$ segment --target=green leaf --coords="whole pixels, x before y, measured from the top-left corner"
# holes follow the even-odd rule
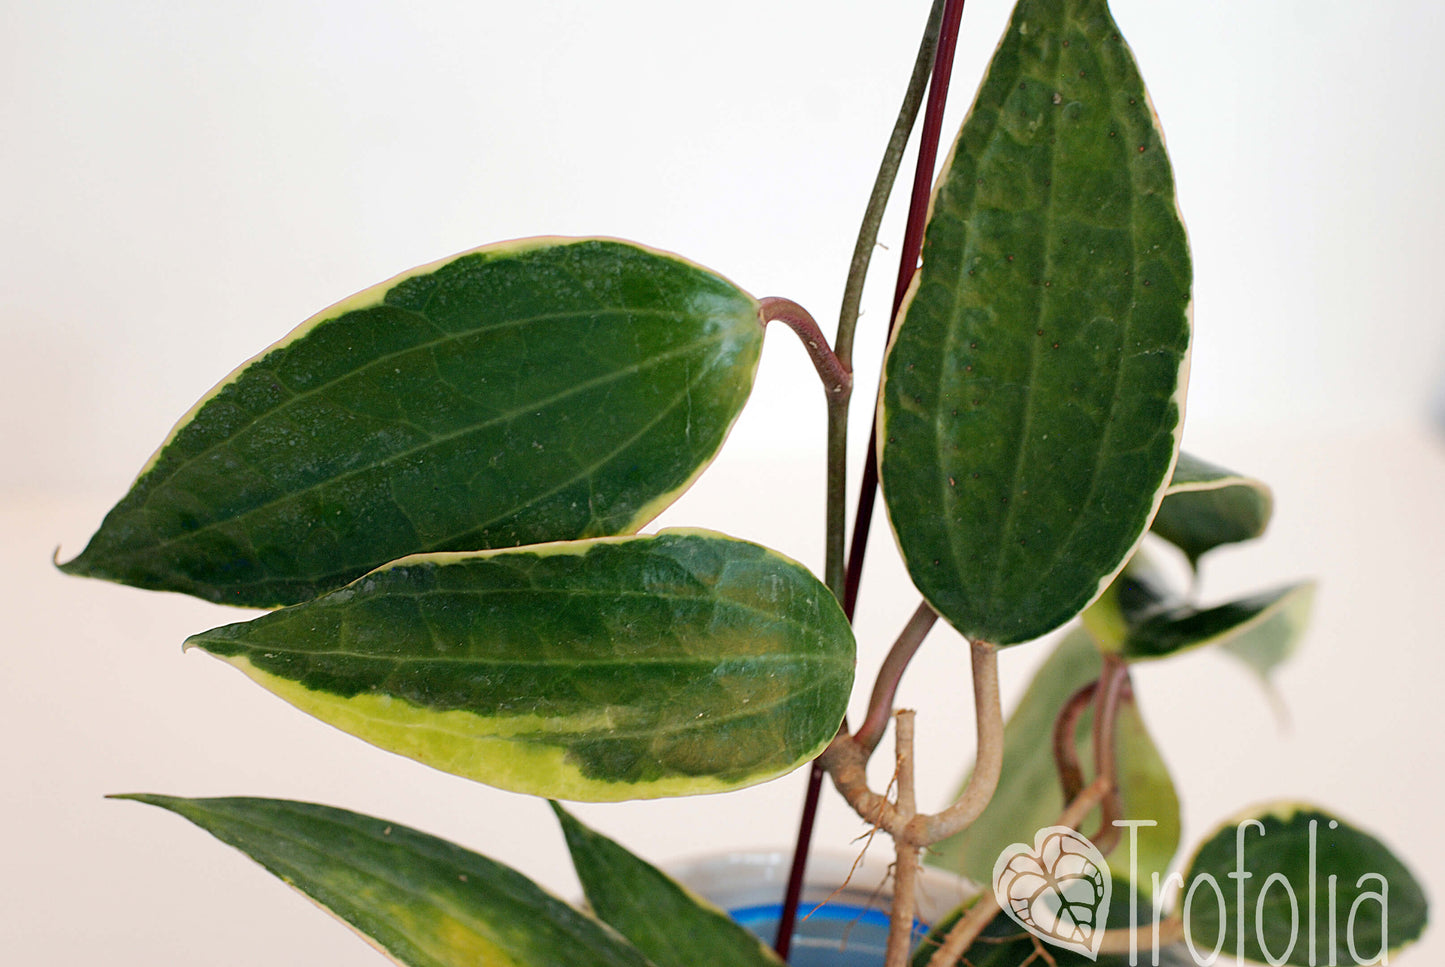
[[[1053,825],[1064,805],[1052,749],[1053,722],[1069,697],[1079,688],[1098,677],[1102,668],[1099,654],[1087,634],[1077,630],[1062,640],[1038,671],[1006,724],[1001,782],[989,806],[968,829],[931,847],[925,855],[926,862],[981,883],[991,882],[995,862],[1006,847],[1016,842],[1032,843],[1036,830]],[[1127,829],[1108,861],[1114,874],[1148,886],[1151,872],[1165,872],[1180,842],[1180,806],[1173,782],[1135,703],[1122,702],[1116,722],[1116,742],[1122,818],[1155,822],[1155,826],[1139,826],[1132,848]],[[1079,729],[1078,760],[1087,768],[1092,761],[1091,714],[1086,712]]]
[[[226,660],[288,702],[369,742],[450,772],[503,788],[556,798],[605,801],[715,792],[765,781],[790,771],[819,753],[835,733],[846,707],[853,675],[854,639],[837,601],[805,567],[757,545],[702,531],[667,531],[655,536],[611,538],[489,551],[403,558],[317,600],[194,636],[188,643]]]
[[[1372,836],[1312,806],[1281,803],[1252,810],[1219,828],[1200,848],[1188,866],[1182,903],[1194,896],[1181,910],[1194,946],[1204,955],[1220,942],[1225,953],[1243,959],[1296,965],[1376,963],[1419,937],[1427,921],[1427,900],[1419,882],[1389,849]]]
[[[489,246],[413,270],[324,310],[221,383],[181,421],[82,553],[61,570],[233,604],[268,607],[307,600],[410,553],[495,548],[634,532],[676,498],[713,458],[750,392],[763,334],[756,301],[724,279],[676,257],[615,240],[542,238]]]
[[[1190,262],[1167,157],[1142,81],[1103,0],[1025,0],[1019,2],[934,195],[922,263],[886,358],[880,421],[882,486],[892,525],[913,581],[936,610],[967,637],[1005,645],[1038,638],[1074,616],[1106,587],[1148,528],[1177,455],[1190,335]]]
[[[1035,943],[1007,916],[999,913],[984,929],[979,938],[956,964],[971,967],[1019,967],[1025,965],[1053,963],[1057,967],[1132,967],[1136,964],[1149,964],[1161,967],[1198,967],[1182,943],[1161,947],[1156,961],[1146,942],[1140,944],[1140,953],[1132,965],[1129,954],[1102,953],[1094,960],[1084,954],[1050,944],[1043,947],[1050,960],[1037,958]],[[933,928],[914,953],[911,967],[927,967],[930,959],[964,911],[965,907],[956,911]],[[1115,877],[1115,900],[1111,903],[1106,923],[1108,928],[1130,927],[1130,907],[1125,889],[1129,884]],[[1149,906],[1147,899],[1141,898],[1137,904],[1142,915],[1139,920],[1147,925]]]
[[[244,853],[357,931],[398,963],[418,967],[650,967],[644,955],[607,927],[550,895],[518,872],[453,844],[406,827],[343,810],[313,804],[256,798],[192,799],[140,794],[116,797],[153,804],[184,817]]]
[[[606,837],[586,827],[555,803],[551,803],[563,829],[570,852],[590,908],[599,918],[626,937],[658,967],[777,967],[782,964],[772,950],[721,910],[691,893],[670,877]]]
[[[1219,644],[1242,659],[1265,680],[1276,665],[1288,657],[1307,625],[1315,588],[1314,582],[1303,581],[1203,609],[1187,602],[1169,589],[1166,582],[1143,555],[1137,555],[1107,593],[1085,612],[1085,624],[1103,649],[1116,651],[1130,662],[1155,660],[1211,644]]]
[[[1271,490],[1261,481],[1219,467],[1182,452],[1152,527],[1153,532],[1180,548],[1196,570],[1203,554],[1221,545],[1251,540],[1263,535],[1272,514],[1273,500]]]

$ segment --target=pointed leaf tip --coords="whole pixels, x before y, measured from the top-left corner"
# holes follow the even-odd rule
[[[881,482],[889,517],[910,575],[929,603],[968,638],[1004,645],[1035,639],[1068,621],[1101,592],[1137,545],[1154,515],[1178,451],[1190,341],[1190,260],[1164,144],[1132,57],[1102,0],[1025,0],[1019,3],[936,189],[920,267],[887,354],[879,420]]]
[[[755,299],[725,279],[678,257],[611,239],[530,239],[488,246],[418,269],[358,294],[315,316],[215,387],[177,426],[83,551],[61,570],[243,606],[271,607],[309,600],[390,561],[412,553],[504,547],[635,531],[677,498],[716,455],[751,390],[762,344]]]

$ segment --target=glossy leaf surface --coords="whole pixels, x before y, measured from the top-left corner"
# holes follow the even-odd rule
[[[222,382],[180,423],[82,553],[64,571],[263,608],[307,600],[411,553],[494,548],[632,532],[661,511],[712,459],[749,394],[763,336],[755,300],[728,281],[675,257],[609,239],[532,239],[486,247],[399,276],[323,311]]]
[[[628,939],[658,967],[779,967],[782,963],[766,945],[721,910],[691,893],[670,877],[610,839],[585,826],[553,802],[589,906],[593,913]]]
[[[1005,725],[1003,768],[999,787],[988,807],[967,830],[928,849],[925,861],[981,883],[991,882],[995,863],[1004,849],[1015,842],[1032,843],[1036,830],[1053,825],[1064,805],[1051,743],[1055,719],[1072,693],[1099,676],[1102,666],[1099,653],[1087,634],[1077,630],[1065,638],[1042,665]],[[1116,876],[1133,876],[1146,888],[1153,872],[1164,874],[1180,842],[1180,805],[1172,779],[1135,703],[1123,702],[1115,725],[1122,818],[1153,821],[1157,825],[1139,828],[1132,847],[1127,832],[1107,859]],[[1091,731],[1092,713],[1085,713],[1079,728],[1078,757],[1087,770],[1092,760]]]
[[[1136,557],[1105,595],[1085,612],[1085,623],[1103,648],[1114,650],[1132,662],[1158,659],[1211,644],[1220,644],[1242,659],[1263,677],[1290,654],[1307,625],[1315,587],[1314,582],[1301,582],[1206,608],[1195,606],[1170,590],[1164,579],[1142,555]]]
[[[757,545],[701,531],[667,531],[655,536],[604,539],[464,554],[423,555],[400,560],[314,601],[197,635],[187,642],[229,662],[292,704],[364,740],[447,771],[507,789],[564,799],[611,800],[716,792],[783,775],[822,750],[841,722],[853,678],[853,635],[832,594],[804,567]]]
[[[964,635],[1002,645],[1035,639],[1073,617],[1107,585],[1149,526],[1177,454],[1190,340],[1190,262],[1164,146],[1136,66],[1103,0],[1025,0],[1019,3],[936,189],[920,268],[887,356],[880,417],[881,479],[889,516],[912,579],[932,606]]]
[[[343,921],[401,965],[425,967],[649,967],[647,959],[628,942],[591,917],[563,903],[514,870],[451,843],[408,828],[344,810],[306,803],[251,798],[187,799],[154,795],[122,796],[173,811],[241,851]]]
[[[1224,953],[1253,961],[1298,965],[1375,963],[1418,938],[1427,922],[1427,900],[1419,882],[1385,845],[1374,837],[1317,808],[1293,804],[1276,804],[1241,816],[1219,828],[1197,851],[1184,878],[1196,892],[1185,918],[1194,947],[1205,955],[1222,941]],[[1217,896],[1208,881],[1220,887]]]
[[[1153,532],[1181,549],[1195,568],[1204,553],[1222,545],[1250,540],[1263,535],[1272,514],[1273,500],[1271,490],[1260,481],[1222,468],[1182,452],[1152,526]]]

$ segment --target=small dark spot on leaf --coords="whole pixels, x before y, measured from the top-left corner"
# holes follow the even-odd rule
[[[888,443],[892,443],[896,442],[896,437],[892,436],[891,435],[888,439]]]
[[[941,563],[939,559],[934,559],[932,563],[933,563],[933,565],[937,566]]]
[[[1036,335],[1041,337],[1044,333],[1044,329],[1037,329],[1036,331]]]
[[[976,349],[977,347],[977,343],[976,341],[974,342],[970,342],[970,348],[972,349]]]
[[[1062,46],[1066,48],[1070,46],[1070,41],[1066,39],[1062,41]]]
[[[1111,139],[1112,138],[1116,137],[1117,132],[1111,130],[1108,135]]]
[[[974,399],[972,402],[972,405],[977,406],[981,405],[982,400],[978,399]]]
[[[1010,254],[1006,256],[1006,260],[1009,262],[1013,262],[1014,260],[1014,256]]]
[[[972,475],[973,480],[974,479],[979,479],[980,477],[980,473],[975,471]]]
[[[909,362],[906,368],[908,372],[912,372],[915,368],[915,363]]]
[[[1005,496],[1001,498],[1001,502],[1005,505],[1007,505],[1009,501],[1009,497]]]
[[[1137,149],[1139,153],[1144,153],[1146,150],[1146,145],[1139,145]]]
[[[952,487],[956,486],[956,481],[953,476],[949,476],[948,479],[949,485]]]
[[[1056,349],[1060,348],[1060,343],[1056,341],[1052,343],[1052,349]]]
[[[964,368],[966,372],[972,372],[973,368],[972,364],[966,364]]]
[[[1131,105],[1135,105],[1137,102],[1135,98],[1131,97],[1127,102]]]
[[[1143,285],[1147,287],[1151,286],[1152,284],[1150,280],[1146,279],[1144,280],[1143,281]]]

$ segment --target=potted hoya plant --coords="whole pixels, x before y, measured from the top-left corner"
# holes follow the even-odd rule
[[[1181,843],[1178,795],[1137,706],[1132,668],[1206,646],[1226,649],[1266,678],[1303,632],[1315,587],[1302,580],[1207,604],[1179,579],[1217,549],[1261,537],[1273,508],[1266,484],[1180,450],[1192,335],[1190,256],[1163,137],[1138,68],[1105,0],[1019,0],[960,130],[946,138],[941,127],[963,2],[936,0],[858,238],[836,329],[828,333],[803,305],[645,243],[601,236],[501,240],[406,271],[324,309],[232,372],[182,418],[65,572],[268,612],[193,634],[185,645],[221,659],[284,701],[371,744],[467,779],[551,801],[585,893],[585,904],[557,900],[518,871],[391,819],[281,799],[122,795],[177,813],[248,855],[408,967],[508,964],[626,965],[777,964],[790,957],[817,796],[838,795],[892,845],[886,964],[1212,963],[1221,954],[1269,964],[1384,963],[1425,929],[1426,897],[1405,863],[1369,833],[1312,803],[1242,804],[1239,818],[1192,845]],[[766,546],[696,525],[651,531],[648,524],[705,472],[749,398],[766,335],[782,326],[803,340],[826,404],[825,564],[820,574]],[[789,890],[778,901],[776,936],[757,937],[638,854],[583,824],[565,804],[726,793],[801,769],[812,774]],[[966,639],[977,756],[957,763],[958,796],[935,812],[916,801],[915,713],[896,707],[899,681],[940,620]],[[909,135],[921,124],[920,154],[877,401],[854,394],[853,347],[863,284]],[[919,601],[880,667],[857,667],[853,625],[876,495]],[[919,878],[925,865],[969,879],[978,891],[952,915],[919,918]],[[998,653],[1014,647],[1050,650],[1022,699],[1006,718],[999,692]],[[872,440],[849,439],[849,407],[876,407]],[[891,745],[893,780],[881,788],[867,764]],[[846,480],[849,447],[867,450],[861,482]],[[860,721],[844,715],[855,690],[872,696]]]

